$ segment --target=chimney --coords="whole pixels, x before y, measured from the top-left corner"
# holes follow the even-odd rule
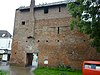
[[[34,10],[35,4],[35,0],[31,0],[30,9],[31,16],[34,16]]]
[[[35,4],[35,0],[31,0],[30,8],[34,8]]]
[[[34,10],[35,4],[35,0],[31,0],[30,7],[30,28],[32,25],[31,31],[31,35],[30,36],[34,37],[35,31],[35,21]]]

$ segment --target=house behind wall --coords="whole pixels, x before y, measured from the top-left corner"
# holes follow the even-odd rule
[[[70,30],[69,23],[71,16],[68,11],[66,7],[66,2],[63,1],[59,2],[52,3],[41,5],[35,5],[34,0],[31,0],[31,4],[30,7],[21,7],[17,9],[16,8],[15,21],[14,34],[13,41],[11,58],[10,63],[16,65],[24,66],[29,65],[29,63],[27,55],[37,52],[38,54],[38,60],[39,66],[47,66],[45,65],[52,67],[62,65],[69,65],[73,68],[81,68],[82,61],[86,60],[100,60],[99,58],[97,59],[96,57],[96,53],[95,49],[90,46],[89,41],[89,37],[86,35],[77,31],[78,30]]]
[[[11,52],[12,38],[12,36],[8,31],[4,30],[0,30],[0,61],[9,61]]]

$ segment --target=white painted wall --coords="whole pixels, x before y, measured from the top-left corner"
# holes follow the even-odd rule
[[[8,54],[3,54],[2,60],[5,61],[7,61],[7,58]]]
[[[0,38],[0,49],[3,49],[1,50],[6,49],[11,50],[12,39],[10,38]]]
[[[0,54],[3,54],[5,51],[4,50],[0,50]]]

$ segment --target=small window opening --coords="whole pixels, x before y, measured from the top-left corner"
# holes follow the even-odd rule
[[[59,12],[61,12],[61,7],[59,7]]]
[[[22,25],[25,25],[25,21],[22,21]]]
[[[9,49],[10,47],[10,42],[9,40],[8,47]]]
[[[15,53],[16,55],[16,52]]]
[[[48,40],[45,41],[48,42]]]
[[[6,35],[7,34],[2,34],[2,37],[5,37]]]
[[[47,14],[48,12],[48,7],[45,7],[44,9],[44,13]]]
[[[83,40],[84,42],[86,41],[84,40]]]
[[[59,42],[59,40],[56,41]]]
[[[40,42],[40,40],[36,41],[39,42]]]
[[[58,35],[59,33],[59,26],[58,28]]]
[[[34,38],[31,36],[26,37],[29,39]]]

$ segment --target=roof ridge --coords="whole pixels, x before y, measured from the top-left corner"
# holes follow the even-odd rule
[[[36,7],[40,7],[49,6],[62,4],[66,4],[70,2],[75,2],[75,0],[62,0],[64,1],[60,1],[48,3],[44,3],[37,5],[34,6]],[[30,6],[21,6],[17,9],[25,9],[30,8]]]
[[[35,7],[42,6],[46,6],[51,5],[62,4],[67,2],[65,0],[63,1],[54,2],[48,3],[44,3],[37,5],[35,5]]]
[[[37,7],[48,6],[60,4],[65,4],[67,2],[65,1],[58,1],[58,2],[46,3],[41,4],[37,5],[34,6]],[[25,9],[30,8],[30,6],[21,6],[17,9]]]

